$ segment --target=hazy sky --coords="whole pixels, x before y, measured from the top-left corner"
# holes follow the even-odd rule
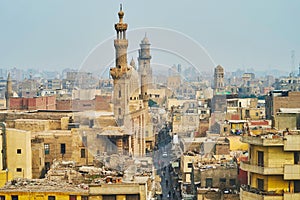
[[[290,71],[291,67],[291,53],[294,49],[295,69],[300,61],[300,1],[296,0],[283,1],[273,0],[257,0],[247,1],[235,0],[217,1],[187,0],[183,1],[165,0],[159,0],[143,1],[139,0],[117,1],[90,0],[86,1],[72,0],[29,0],[25,1],[0,1],[0,67],[59,69],[67,67],[76,68],[80,65],[92,49],[100,43],[115,34],[114,25],[118,20],[117,15],[119,4],[123,2],[123,9],[125,13],[125,20],[129,25],[129,30],[144,27],[158,27],[170,29],[183,33],[204,47],[216,64],[221,64],[227,69],[247,68],[262,69],[284,69]],[[172,65],[174,61],[170,60],[168,64]],[[138,42],[143,38],[137,38]],[[175,39],[172,43],[177,44]],[[182,45],[178,45],[179,50]],[[148,36],[151,41],[151,35]]]

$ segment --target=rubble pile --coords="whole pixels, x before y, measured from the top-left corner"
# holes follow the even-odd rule
[[[0,191],[16,191],[28,192],[32,191],[43,192],[79,192],[86,193],[88,190],[88,185],[83,184],[75,185],[70,184],[63,182],[53,181],[45,179],[28,179],[18,178],[11,181],[7,182],[5,186],[1,188],[0,187]]]

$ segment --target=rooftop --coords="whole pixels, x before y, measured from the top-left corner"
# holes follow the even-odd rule
[[[40,192],[77,192],[81,194],[87,194],[88,192],[88,186],[83,184],[77,185],[73,185],[62,182],[60,182],[50,181],[46,179],[23,179],[19,178],[11,181],[7,183],[4,187],[0,188],[0,193],[1,191],[6,192],[17,192],[15,191],[22,192],[33,192],[31,191]]]

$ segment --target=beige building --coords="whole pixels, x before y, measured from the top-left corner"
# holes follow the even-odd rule
[[[92,200],[109,200],[113,199],[136,200],[147,200],[147,197],[149,197],[149,193],[150,191],[148,187],[149,182],[148,181],[149,177],[139,177],[132,183],[128,182],[112,184],[94,185],[90,185],[89,188],[89,199]]]
[[[14,178],[32,178],[32,164],[31,159],[32,161],[31,148],[31,134],[29,131],[19,130],[11,128],[4,128],[1,135],[0,139],[1,151],[1,158],[0,169],[2,170],[0,174],[0,185],[3,186],[5,182]]]
[[[300,128],[300,108],[281,108],[274,117],[273,123],[273,127],[274,127],[278,130],[287,130],[285,129],[294,130],[299,130]]]
[[[171,76],[167,78],[167,87],[170,89],[175,93],[176,89],[180,87],[181,85],[181,79],[180,75],[173,75],[175,76]]]
[[[239,119],[244,120],[253,120],[264,119],[265,117],[265,108],[263,107],[258,106],[258,99],[256,98],[234,98],[232,99],[227,99],[227,113],[232,114],[239,116]]]

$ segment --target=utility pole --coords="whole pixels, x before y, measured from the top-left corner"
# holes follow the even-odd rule
[[[291,76],[295,75],[294,74],[294,72],[295,68],[294,70],[295,64],[295,50],[292,50],[291,53]]]

